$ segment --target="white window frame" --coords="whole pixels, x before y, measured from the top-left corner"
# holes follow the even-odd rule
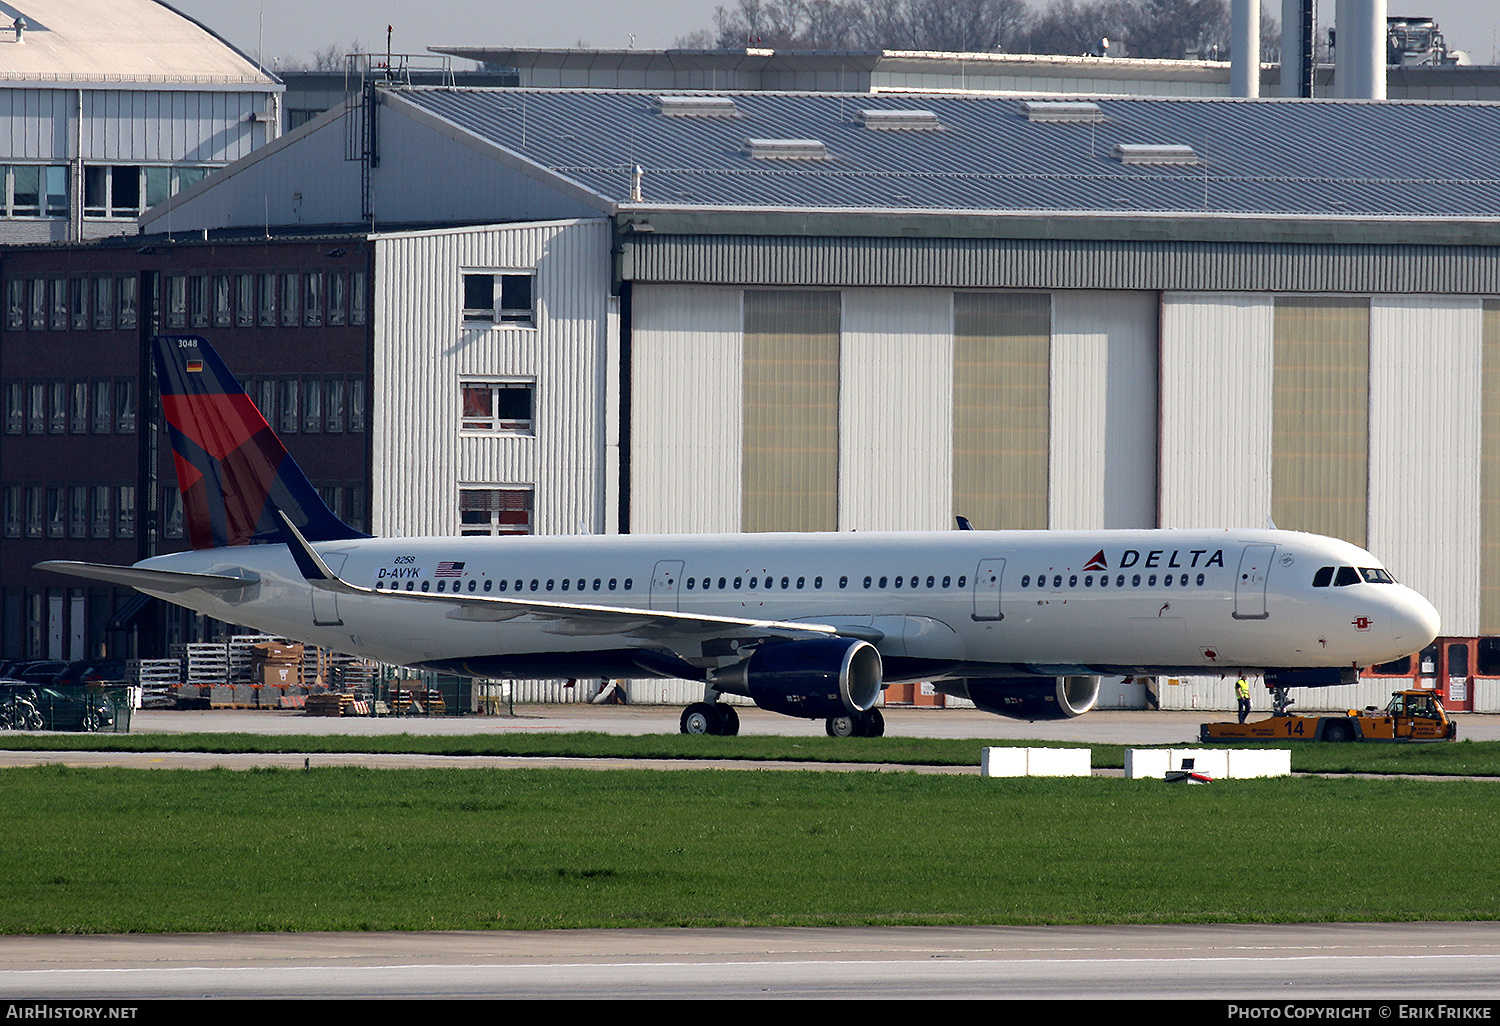
[[[465,269],[461,274],[459,301],[463,323],[467,327],[518,328],[534,329],[537,323],[537,305],[536,274],[534,270]],[[524,306],[504,306],[507,279],[518,280],[524,279],[527,283],[528,303]],[[491,279],[489,306],[469,303],[470,283],[485,278]]]
[[[516,536],[535,533],[536,513],[534,485],[461,484],[459,508],[460,534],[464,536],[488,536],[497,537]],[[498,497],[490,514],[488,523],[474,522],[477,515],[486,511],[474,507],[472,500],[464,494],[470,492],[509,493],[504,500]],[[509,508],[514,508],[514,500],[524,498],[526,518],[525,528],[521,529],[501,523],[500,516],[505,510],[502,506],[509,504]],[[464,518],[466,513],[472,515],[468,523]]]
[[[467,378],[460,381],[460,434],[474,436],[535,436],[536,410],[536,380],[529,378]],[[502,391],[525,391],[530,397],[530,416],[524,419],[512,418],[501,418],[492,412],[487,418],[483,415],[470,415],[467,411],[467,393],[468,389],[487,389],[490,393],[490,410],[496,410],[495,393]],[[489,424],[481,423],[487,419]]]

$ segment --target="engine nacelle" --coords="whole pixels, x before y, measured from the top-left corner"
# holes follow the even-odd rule
[[[946,693],[968,698],[983,711],[1008,717],[1032,721],[1069,719],[1091,711],[1099,697],[1100,678],[1096,676],[1024,677],[973,678],[943,682],[935,686]]]
[[[883,664],[877,648],[865,641],[845,637],[765,644],[756,649],[748,660],[709,674],[708,683],[717,690],[750,697],[760,708],[787,715],[813,719],[852,715],[871,709],[883,688]]]

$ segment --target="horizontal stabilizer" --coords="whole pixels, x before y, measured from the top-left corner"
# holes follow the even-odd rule
[[[259,578],[162,570],[133,566],[121,566],[72,561],[46,561],[34,565],[39,569],[157,592],[173,593],[197,589],[212,591],[239,589],[257,583]]]

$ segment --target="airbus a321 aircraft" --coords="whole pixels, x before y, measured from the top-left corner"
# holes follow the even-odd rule
[[[739,717],[720,695],[744,696],[771,712],[826,721],[830,735],[878,736],[884,729],[876,701],[890,683],[924,681],[993,713],[1028,719],[1065,718],[1088,712],[1097,700],[1099,675],[1264,674],[1271,688],[1351,682],[1359,668],[1419,651],[1438,635],[1439,617],[1427,599],[1396,582],[1369,551],[1333,538],[1274,530],[1158,530],[674,535],[372,538],[351,529],[332,514],[207,340],[189,335],[157,338],[156,365],[193,549],[122,567],[72,562],[42,562],[43,568],[131,587],[225,621],[396,664],[489,678],[679,678],[704,682],[705,698],[683,712],[684,733],[737,734]]]

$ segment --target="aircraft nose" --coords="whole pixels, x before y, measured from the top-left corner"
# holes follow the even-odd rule
[[[1391,620],[1394,640],[1402,643],[1402,647],[1408,651],[1419,651],[1431,643],[1440,634],[1441,620],[1435,608],[1425,597],[1413,590],[1402,587],[1402,592]]]

